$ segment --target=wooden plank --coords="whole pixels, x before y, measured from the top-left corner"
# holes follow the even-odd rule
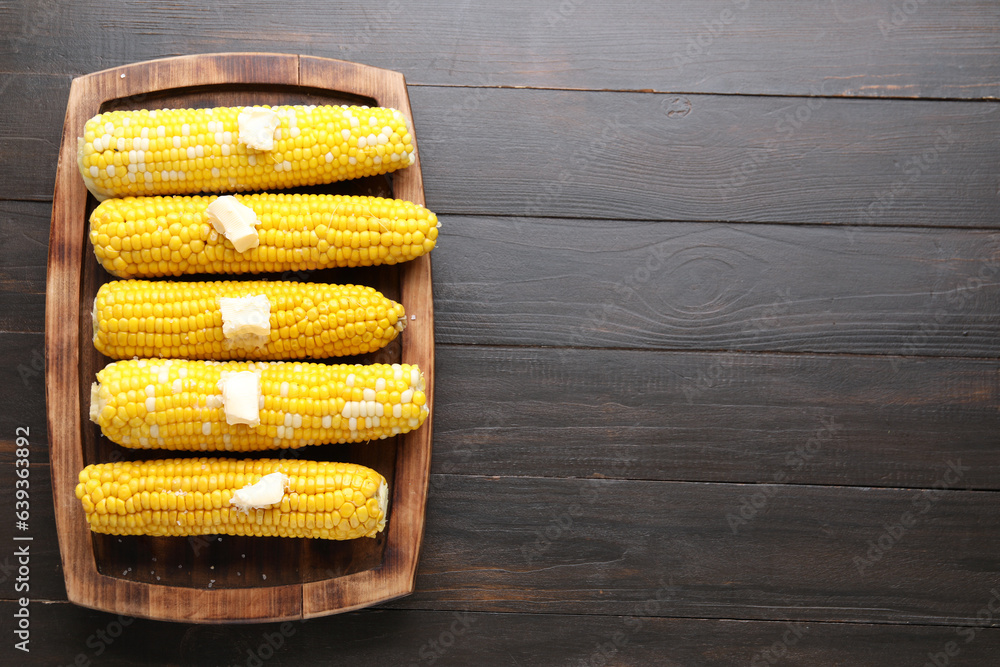
[[[411,92],[426,181],[428,206],[437,212],[531,217],[541,216],[631,219],[996,227],[995,195],[1000,143],[1000,106],[989,103],[713,96],[689,96],[679,108],[665,95],[632,93],[413,87]],[[19,143],[11,144],[9,161],[25,173],[24,182],[0,183],[0,198],[49,200],[60,125],[41,122],[30,137],[46,149],[28,153]],[[489,170],[489,179],[469,178],[470,164],[477,161]]]
[[[391,606],[402,608],[535,612],[627,614],[663,581],[672,580],[678,591],[664,606],[663,615],[704,618],[969,624],[1000,579],[995,564],[1000,538],[1000,513],[994,493],[932,489],[912,490],[774,485],[702,484],[641,481],[451,476],[433,478],[424,554],[418,576],[418,593]],[[942,465],[937,485],[944,488],[959,474]]]
[[[1000,383],[996,361],[873,357],[505,348],[438,346],[436,371],[440,379],[433,470],[439,473],[622,477],[614,469],[623,460],[635,465],[631,474],[645,479],[701,481],[772,482],[783,473],[791,483],[919,487],[933,484],[946,457],[956,457],[973,467],[961,484],[962,488],[1000,489],[1000,464],[996,456]],[[0,463],[14,460],[14,428],[27,424],[31,430],[31,462],[44,464],[49,458],[41,374],[30,361],[41,354],[41,336],[3,336],[0,343],[11,361],[0,364],[0,400],[12,408],[0,416]]]
[[[666,581],[675,587],[657,614],[672,617],[975,625],[977,613],[1000,582],[995,564],[1000,530],[1000,513],[993,493],[969,491],[659,482],[655,481],[435,475],[432,480],[425,541],[414,595],[389,604],[394,608],[525,613],[630,614]],[[50,531],[52,506],[41,495],[33,500],[32,519],[41,551],[31,567],[59,578]],[[951,474],[943,463],[936,483],[940,489],[972,471]],[[1,486],[12,487],[12,466],[0,466]],[[623,463],[627,475],[641,476],[641,465]],[[42,482],[36,466],[31,480]]]
[[[1000,18],[996,5],[986,0],[907,4],[886,0],[860,3],[854,0],[759,2],[748,0],[689,0],[621,6],[577,0],[535,2],[520,0],[500,5],[480,1],[455,7],[427,1],[378,0],[362,5],[301,0],[286,3],[278,21],[268,6],[225,1],[208,5],[176,1],[168,7],[146,0],[130,3],[128,13],[112,0],[79,4],[18,5],[8,9],[4,22],[12,42],[5,64],[13,72],[40,71],[77,75],[107,67],[168,55],[218,51],[297,51],[313,55],[351,60],[402,71],[413,83],[454,85],[492,85],[764,94],[808,94],[817,89],[833,95],[978,98],[996,96],[1000,90],[996,33]]]
[[[35,464],[28,467],[27,477],[23,478],[15,474],[15,466],[5,463],[0,468],[0,478],[4,479],[0,492],[0,502],[4,508],[8,508],[9,519],[0,523],[0,537],[10,548],[0,552],[0,587],[4,592],[0,597],[14,599],[24,596],[37,600],[67,600],[60,557],[53,508],[50,468],[47,464]],[[27,530],[16,529],[14,513],[16,500],[28,502]],[[28,546],[30,557],[28,576],[18,572],[19,564],[16,551],[23,546]],[[19,490],[28,492],[27,498],[16,498],[15,493]],[[27,479],[27,486],[15,487],[15,481]],[[32,447],[36,444],[33,429],[29,440]],[[13,540],[29,536],[30,540]],[[64,491],[72,495],[73,490]]]
[[[723,349],[937,355],[996,356],[1000,351],[993,320],[1000,279],[1000,238],[996,233],[947,229],[897,229],[676,224],[654,224],[630,221],[568,221],[542,218],[514,223],[505,218],[448,216],[442,228],[436,289],[442,311],[436,328],[441,341],[466,344],[562,345],[686,349]],[[42,331],[45,238],[40,222],[50,211],[47,203],[0,202],[0,235],[6,236],[0,291],[0,330],[35,332]]]
[[[48,227],[51,207],[46,203],[11,202],[0,201],[0,332],[39,332],[43,330],[44,320],[45,267],[47,249]]]
[[[441,341],[461,344],[602,346],[671,349],[728,349],[926,355],[997,356],[998,347],[993,318],[1000,280],[1000,240],[995,233],[954,230],[712,225],[534,219],[518,224],[519,233],[512,240],[510,219],[455,216],[446,218],[436,256],[441,258],[435,284],[441,309],[437,330]],[[3,331],[41,331],[45,240],[35,223],[50,210],[45,203],[0,203],[0,230],[10,235],[3,251],[10,256],[0,274],[0,301],[10,305],[0,315]]]
[[[958,664],[988,664],[1000,648],[1000,629],[978,627],[959,630],[943,627],[825,623],[795,623],[659,618],[645,611],[656,607],[655,590],[631,616],[508,614],[379,609],[297,623],[231,626],[197,626],[117,617],[63,603],[32,606],[31,655],[36,664],[69,665],[82,655],[79,664],[122,665],[203,665],[310,664],[319,656],[337,656],[337,662],[389,665],[436,665],[444,667],[482,663],[488,655],[490,664],[531,665],[541,664],[692,665],[727,667],[736,664],[767,665],[776,663],[881,666],[888,664],[922,665],[932,655],[942,654]],[[1,602],[0,611],[7,620],[18,610],[14,602]],[[3,655],[13,655],[13,649],[6,645]]]
[[[708,224],[456,217],[443,220],[435,289],[439,305],[438,332],[440,342],[468,344],[800,351],[877,354],[999,356],[995,314],[1000,300],[1000,233],[964,230]]]
[[[0,463],[10,463],[14,461],[16,431],[17,427],[27,427],[31,443],[29,461],[38,464],[47,463],[49,459],[48,439],[46,425],[44,368],[44,337],[40,334],[22,334],[0,333],[0,403],[6,407],[0,414]]]
[[[970,467],[957,488],[1000,489],[1000,459],[997,455],[997,434],[1000,430],[1000,376],[996,360],[891,359],[867,357],[752,354],[656,353],[621,350],[577,350],[438,346],[439,386],[434,471],[440,473],[567,477],[599,477],[757,483],[834,484],[928,488],[938,480],[949,459]]]
[[[663,95],[634,93],[420,88],[411,91],[421,138],[429,207],[446,213],[633,219],[700,220],[895,225],[948,225],[995,227],[996,174],[1000,153],[1000,106],[990,103],[784,98],[750,98],[739,96],[689,96],[679,106]],[[489,179],[468,178],[470,160],[482,160]]]
[[[69,91],[70,77],[64,74],[49,75],[33,73],[26,75],[4,74],[0,83],[0,117],[5,118],[0,134],[0,172],[3,176],[0,194],[1,198],[38,199],[51,200],[59,140]],[[30,105],[31,113],[25,113],[25,105]]]

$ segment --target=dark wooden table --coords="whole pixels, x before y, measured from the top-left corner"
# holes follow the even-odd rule
[[[991,665],[1000,663],[1000,195],[1000,7],[991,0],[708,0],[633,4],[574,0],[487,2],[148,2],[0,2],[2,77],[0,100],[0,545],[0,664],[411,665]],[[58,143],[71,77],[103,68],[163,56],[218,51],[274,51],[342,58],[402,71],[409,81],[429,205],[444,223],[434,262],[438,346],[435,450],[426,532],[415,594],[379,608],[299,623],[231,626],[184,625],[116,617],[66,603],[51,505],[42,374],[46,245]],[[20,574],[13,533],[16,428],[29,429],[31,475],[30,574]],[[30,596],[30,654],[15,650],[16,598]]]

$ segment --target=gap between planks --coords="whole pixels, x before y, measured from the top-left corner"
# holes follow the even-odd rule
[[[808,358],[829,358],[833,357],[914,360],[934,359],[964,361],[1000,361],[997,357],[964,355],[909,355],[843,352],[788,351],[778,350],[703,349],[658,347],[600,346],[489,344],[448,342],[436,344],[436,348],[454,347],[459,348],[474,348],[504,350],[556,350],[642,352],[699,355],[709,354],[722,355],[773,356]]]
[[[789,482],[778,483],[774,482],[747,482],[708,480],[676,479],[655,479],[651,478],[603,476],[597,477],[534,475],[524,475],[448,472],[435,472],[431,470],[431,476],[457,478],[474,478],[496,480],[503,479],[520,480],[565,481],[599,481],[632,482],[654,484],[687,484],[696,485],[795,488],[850,489],[859,489],[878,492],[885,491],[913,491],[936,490],[944,494],[977,493],[995,494],[1000,493],[1000,489],[974,488],[939,488],[932,486],[873,486],[869,484],[828,484]],[[51,464],[47,462],[34,462],[29,464],[29,469],[51,469]],[[0,469],[6,466],[14,467],[14,462],[0,462]]]
[[[645,88],[602,88],[563,86],[526,85],[508,84],[462,84],[423,82],[407,80],[407,87],[470,89],[527,90],[592,93],[607,93],[725,97],[770,98],[797,99],[842,99],[884,101],[979,102],[997,102],[1000,98],[988,95],[970,98],[956,97],[927,96],[884,95],[876,96],[846,94],[759,93],[753,92],[735,92]],[[45,76],[70,81],[75,78],[89,73],[37,73],[29,71],[12,71],[0,69],[0,75],[7,77],[20,76]],[[301,80],[301,54],[289,54],[297,56],[297,81]],[[989,82],[981,85],[997,85],[998,82]],[[185,54],[176,54],[163,58],[179,56]],[[829,77],[835,79],[841,77]]]
[[[614,88],[596,88],[500,84],[490,85],[468,84],[424,83],[407,81],[408,87],[436,88],[529,90],[592,93],[609,93],[722,97],[772,98],[785,99],[843,99],[881,101],[974,102],[997,102],[1000,98],[989,96],[973,98],[957,98],[934,96],[910,96],[892,95],[873,97],[873,96],[842,94],[818,94],[723,92],[716,91],[708,92],[676,90]]]
[[[682,621],[732,623],[779,624],[791,622],[836,626],[901,626],[919,628],[937,628],[954,624],[945,623],[909,622],[898,622],[879,620],[862,622],[831,619],[820,620],[795,618],[769,619],[760,619],[733,617],[717,617],[683,616],[656,614],[643,614],[642,618],[651,618]],[[453,611],[461,611],[466,614],[484,616],[538,616],[542,617],[557,616],[571,618],[628,618],[633,616],[625,614],[530,611],[488,611],[469,609],[456,610],[415,607],[396,607],[377,605],[348,613],[394,613],[405,614],[414,613],[447,614]],[[46,605],[72,605],[68,600],[39,598],[32,598],[30,602]],[[972,625],[956,627],[976,627],[982,630],[1000,630],[998,626],[987,626]],[[304,619],[300,622],[329,620],[330,617],[318,617],[314,619]],[[0,602],[15,602],[17,598],[0,597]],[[268,623],[256,623],[248,625],[268,625]],[[194,627],[201,624],[186,624]]]
[[[998,232],[996,227],[976,225],[940,224],[931,225],[918,223],[901,225],[868,225],[830,221],[825,223],[772,220],[758,221],[720,219],[689,220],[666,218],[639,218],[623,217],[613,219],[614,222],[629,223],[680,224],[703,224],[743,226],[767,226],[814,227],[818,229],[838,228],[876,229],[886,231],[898,230],[902,231],[918,229]],[[453,210],[440,215],[448,218],[467,217],[529,220],[556,220],[609,221],[607,216],[574,216],[501,214],[495,213],[486,214],[474,211]],[[0,195],[0,202],[39,204],[52,203],[52,198],[21,198]]]

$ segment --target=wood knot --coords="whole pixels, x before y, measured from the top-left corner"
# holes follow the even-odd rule
[[[692,106],[689,100],[685,97],[671,97],[663,100],[661,106],[665,114],[670,118],[682,118],[690,113]]]

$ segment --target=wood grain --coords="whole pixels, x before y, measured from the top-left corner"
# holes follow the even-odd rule
[[[996,177],[1000,148],[1000,107],[990,102],[942,102],[688,95],[678,107],[668,95],[602,92],[444,89],[423,87],[411,91],[418,119],[443,113],[446,122],[435,123],[422,137],[429,207],[447,213],[584,218],[996,227]],[[470,158],[487,160],[489,180],[469,179],[464,168]],[[511,151],[514,159],[494,159]]]
[[[46,307],[46,386],[56,519],[69,600],[85,606],[149,618],[203,622],[242,622],[302,618],[346,611],[411,593],[423,526],[431,437],[430,417],[418,431],[365,446],[316,449],[302,455],[352,461],[375,468],[389,480],[393,522],[376,540],[349,541],[218,538],[173,539],[92,535],[71,490],[84,464],[148,456],[111,445],[86,418],[92,377],[106,361],[94,350],[88,334],[91,328],[90,305],[99,286],[108,279],[83,239],[88,212],[95,203],[85,192],[75,164],[76,138],[85,121],[99,110],[175,106],[210,106],[255,103],[365,103],[396,107],[413,123],[401,74],[343,62],[272,54],[217,54],[135,64],[75,79],[70,93],[52,211]],[[427,402],[433,401],[433,314],[429,257],[386,270],[377,283],[403,304],[411,318],[403,344],[372,357],[417,363],[428,372]],[[423,204],[419,160],[391,179],[393,195]],[[372,191],[372,181],[362,180],[334,188],[356,194]],[[387,181],[374,178],[376,189]]]
[[[0,522],[0,538],[8,544],[18,546],[0,554],[0,587],[4,592],[0,598],[16,600],[21,597],[28,597],[33,600],[67,600],[59,550],[52,499],[52,488],[49,464],[34,464],[29,467],[28,483],[30,514],[27,531],[16,530],[13,521]],[[6,462],[0,465],[0,502],[13,510],[15,501],[15,480],[20,479],[15,473],[15,466]],[[25,544],[13,541],[13,537],[26,535],[32,538],[28,545],[30,554],[28,577],[18,573],[19,561],[14,552]],[[33,428],[29,440],[34,445]],[[23,581],[16,582],[20,575]]]
[[[449,216],[443,220],[436,290],[439,308],[438,333],[440,342],[467,344],[853,353],[897,355],[1000,356],[995,312],[1000,301],[1000,233],[963,230],[661,223]]]
[[[474,88],[415,87],[411,90],[424,165],[428,206],[436,212],[524,217],[551,216],[576,218],[928,226],[997,227],[995,211],[1000,131],[998,106],[989,102],[949,102],[691,95],[676,109],[671,96],[656,94]],[[0,185],[0,198],[49,200],[59,126],[40,123],[32,136],[43,149],[29,152],[17,141],[7,146],[11,159],[27,175],[21,184]],[[472,167],[490,178],[468,178]]]
[[[1000,295],[1000,236],[993,232],[946,229],[807,226],[663,224],[600,220],[586,222],[541,218],[513,221],[507,218],[445,216],[437,257],[443,258],[435,279],[440,310],[436,328],[440,341],[460,344],[581,346],[962,356],[998,356],[995,311]],[[1,251],[8,260],[0,272],[0,302],[11,306],[0,312],[0,328],[9,331],[42,331],[43,311],[39,297],[43,285],[45,241],[37,224],[49,209],[45,203],[0,202],[0,234],[9,240]],[[351,279],[348,274],[332,272],[329,279]]]
[[[974,623],[976,613],[1000,582],[996,564],[1000,518],[995,493],[771,485],[703,484],[626,480],[484,477],[433,475],[426,540],[416,594],[391,604],[394,608],[625,615],[671,577],[677,593],[663,608],[663,615],[704,618],[825,620],[959,625]],[[868,558],[869,541],[889,546],[880,559],[860,573],[855,558]],[[898,540],[881,536],[900,522],[908,511],[915,521]],[[757,510],[734,533],[726,515],[739,516],[743,505]],[[628,476],[641,476],[641,463],[632,467],[622,462]]]
[[[551,614],[629,615],[666,583],[673,587],[655,615],[669,617],[960,625],[977,623],[976,616],[1000,581],[995,565],[1000,516],[994,492],[882,489],[775,484],[688,483],[611,479],[565,479],[432,474],[426,536],[414,595],[387,604],[395,609]],[[38,505],[36,540],[51,545],[51,507]],[[32,561],[33,572],[57,572],[58,561],[50,545]],[[889,545],[862,573],[855,558],[869,560],[870,543]],[[886,538],[887,526],[895,533],[905,512],[913,514],[913,524],[897,539]],[[632,477],[641,476],[641,465],[622,460],[617,469]],[[728,516],[749,517],[733,533]],[[2,479],[12,479],[11,466],[0,466]],[[160,561],[132,566],[161,570]],[[947,486],[946,467],[942,464],[939,487]],[[0,526],[0,538],[8,538],[13,527]],[[39,590],[58,596],[51,582]],[[31,480],[43,477],[44,467],[36,467]],[[276,589],[255,589],[259,597]]]
[[[16,429],[22,426],[28,428],[31,446],[29,461],[33,463],[47,463],[49,459],[48,439],[46,430],[44,337],[39,334],[0,333],[0,360],[0,403],[6,407],[0,414],[0,463],[13,463],[15,455]],[[13,477],[10,482],[13,486]]]
[[[142,0],[131,2],[127,13],[111,0],[79,4],[13,5],[4,15],[14,43],[5,66],[14,72],[37,71],[73,75],[157,57],[212,51],[288,51],[291,44],[301,53],[356,61],[404,72],[413,84],[481,85],[793,95],[826,94],[887,97],[984,98],[1000,93],[1000,72],[995,55],[1000,12],[989,0],[968,0],[903,6],[893,0],[821,0],[765,2],[746,0],[685,0],[667,3],[634,3],[625,7],[606,3],[519,0],[501,5],[479,1],[453,6],[430,1],[379,0],[361,5],[302,0],[283,3],[280,19],[268,5],[227,0],[209,5],[186,0],[164,3]]]
[[[571,664],[601,664],[602,659],[614,665],[691,665],[725,667],[740,664],[769,665],[768,658],[788,664],[834,664],[880,667],[889,664],[923,665],[929,654],[942,653],[949,642],[956,642],[960,664],[988,664],[1000,647],[1000,629],[975,627],[960,633],[950,627],[863,625],[844,623],[794,623],[660,618],[646,613],[646,604],[655,609],[656,598],[637,604],[628,618],[591,615],[462,613],[429,611],[373,610],[307,622],[228,627],[169,624],[119,617],[63,604],[41,605],[33,614],[39,636],[60,636],[60,642],[32,643],[32,654],[40,664],[70,665],[78,655],[99,665],[245,665],[268,655],[267,664],[308,664],[321,655],[336,655],[339,662],[387,665],[431,664],[444,667],[481,663],[502,665]],[[11,602],[2,602],[0,612],[8,616],[16,610]]]
[[[555,477],[624,476],[615,467],[625,460],[633,466],[626,476],[662,480],[695,481],[773,482],[776,475],[786,475],[789,483],[928,488],[937,480],[945,459],[955,456],[971,467],[959,488],[999,489],[1000,479],[996,450],[1000,377],[994,360],[671,352],[505,348],[444,345],[437,348],[438,403],[446,408],[438,413],[433,470],[438,473],[517,476],[534,474]],[[15,408],[1,416],[0,461],[13,462],[15,426],[31,426],[31,461],[44,464],[50,455],[44,430],[41,373],[28,377],[26,386],[11,368],[0,385],[0,400]],[[42,337],[1,339],[12,353],[28,359]],[[331,458],[342,452],[335,446],[295,454],[310,458]],[[105,457],[141,458],[143,454],[106,445]],[[365,454],[360,448],[349,451],[351,457]]]
[[[41,332],[44,326],[44,303],[48,224],[52,207],[43,203],[16,202],[0,201],[0,331],[16,333]]]
[[[0,647],[0,664],[309,664],[323,656],[373,664],[868,665],[993,665],[1000,644],[996,609],[999,368],[996,276],[984,275],[996,257],[1000,6],[989,0],[905,3],[898,0],[678,0],[663,4],[512,0],[505,4],[378,0],[361,5],[313,0],[265,3],[122,0],[65,3],[44,0],[0,5],[5,73],[0,82],[0,403],[0,507],[12,507],[13,428],[29,424],[32,436],[32,656]],[[430,207],[442,215],[442,241],[434,254],[438,315],[436,445],[417,595],[376,609],[288,624],[208,625],[123,618],[66,604],[56,544],[40,364],[45,230],[71,77],[148,58],[225,50],[268,50],[336,57],[404,72],[409,80]],[[852,558],[864,555],[943,474],[948,457],[970,469],[862,576]],[[0,628],[10,633],[14,610],[10,555],[0,554]],[[180,544],[172,558],[214,553],[214,544]],[[643,616],[665,575],[672,585],[669,598]],[[319,572],[323,554],[306,554],[293,570]],[[734,536],[725,515],[757,511]],[[636,271],[659,252],[665,265],[648,274]],[[200,91],[173,91],[173,99],[199,99]],[[13,526],[0,522],[0,540],[10,542]],[[957,623],[995,626],[958,631]],[[535,540],[559,528],[550,545]]]
[[[971,467],[955,488],[1000,489],[1000,460],[997,455],[997,434],[1000,430],[1000,365],[996,360],[892,359],[877,357],[695,353],[438,346],[439,402],[448,408],[438,412],[434,472],[508,476],[593,477],[724,482],[820,484],[931,488],[951,458]]]

